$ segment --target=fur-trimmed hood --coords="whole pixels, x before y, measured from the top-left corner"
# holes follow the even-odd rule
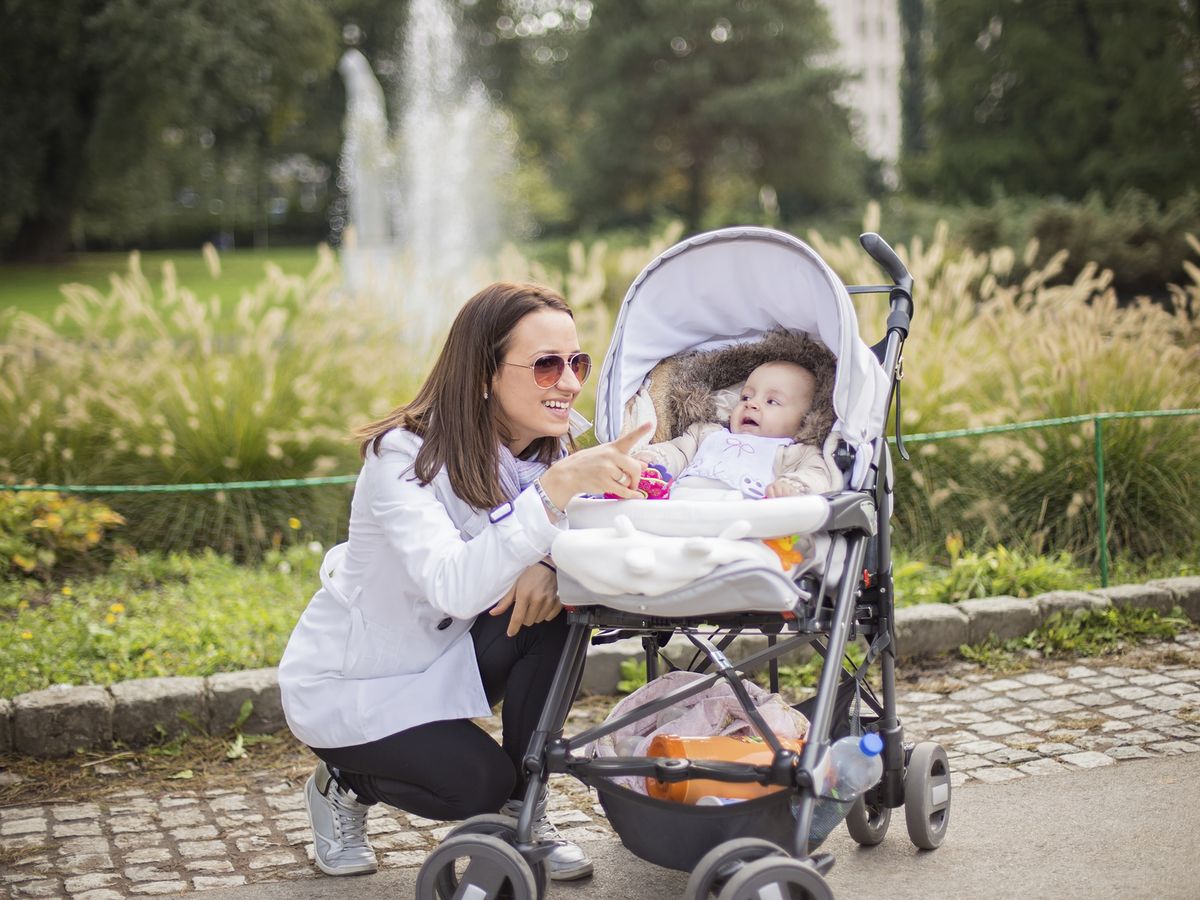
[[[821,446],[831,431],[835,418],[832,399],[836,367],[835,357],[824,345],[805,334],[780,329],[769,332],[760,340],[714,350],[692,353],[675,358],[666,379],[668,383],[663,403],[658,405],[659,415],[665,419],[667,438],[675,438],[692,424],[720,420],[712,392],[741,384],[761,364],[772,361],[787,361],[797,364],[813,373],[815,380],[812,408],[802,421],[795,438],[798,442]]]

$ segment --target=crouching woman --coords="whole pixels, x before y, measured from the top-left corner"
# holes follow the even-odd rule
[[[305,788],[317,866],[330,876],[374,872],[377,860],[365,834],[368,807],[381,802],[426,818],[451,820],[500,811],[517,816],[526,788],[521,760],[541,712],[566,636],[554,569],[545,560],[553,538],[567,524],[563,510],[574,494],[610,492],[630,498],[643,466],[626,452],[643,433],[567,455],[574,405],[592,364],[580,348],[571,312],[561,296],[541,286],[500,283],[479,292],[458,313],[431,374],[412,402],[358,431],[363,463],[352,497],[348,540],[332,549],[321,566],[321,586],[303,613],[284,652],[278,673],[284,709],[291,730],[320,759]],[[587,876],[593,867],[579,846],[564,844],[549,857],[549,875],[559,881]],[[501,744],[470,720],[485,716],[503,698]],[[543,792],[533,817],[540,839],[554,839]]]

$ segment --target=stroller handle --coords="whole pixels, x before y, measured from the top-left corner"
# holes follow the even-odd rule
[[[912,285],[912,277],[893,249],[879,234],[872,232],[867,232],[860,235],[860,244],[891,278],[895,285],[901,288],[911,297]]]

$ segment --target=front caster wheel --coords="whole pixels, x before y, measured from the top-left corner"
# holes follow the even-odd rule
[[[723,884],[746,864],[770,856],[787,856],[786,851],[768,840],[748,837],[729,840],[718,845],[706,854],[697,862],[688,881],[684,894],[685,900],[707,900],[718,892]]]
[[[875,803],[868,804],[864,796],[860,796],[848,812],[846,820],[847,829],[852,839],[862,846],[875,846],[882,842],[889,827],[892,809]]]
[[[950,766],[945,750],[937,742],[921,742],[913,748],[905,775],[905,818],[910,839],[917,848],[932,850],[940,846],[944,839],[949,822],[951,797]]]
[[[768,857],[746,865],[728,881],[718,896],[717,900],[760,900],[767,897],[791,900],[833,900],[832,892],[820,874],[808,864],[789,857]]]
[[[533,872],[520,853],[500,837],[489,834],[461,833],[447,838],[428,855],[418,874],[415,893],[418,900],[452,900],[455,896],[492,900],[503,898],[514,900],[537,900],[537,887]]]

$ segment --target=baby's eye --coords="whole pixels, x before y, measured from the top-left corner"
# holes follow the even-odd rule
[[[742,394],[740,398],[740,402],[744,402],[748,400],[750,396],[746,394]]]
[[[768,399],[768,404],[773,405],[780,405],[780,401],[773,399],[769,400]]]

